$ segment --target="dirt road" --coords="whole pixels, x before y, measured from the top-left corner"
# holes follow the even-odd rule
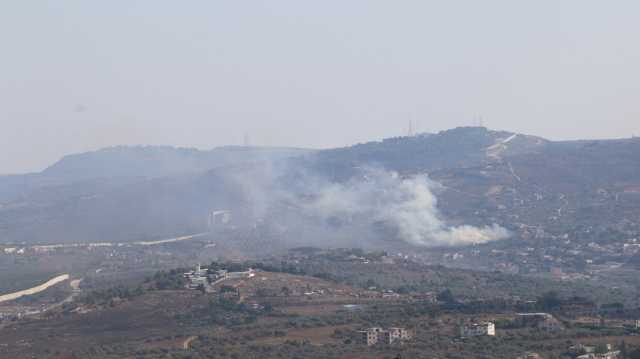
[[[46,290],[49,288],[69,279],[70,278],[69,274],[63,274],[51,279],[48,281],[42,284],[32,288],[16,292],[3,295],[0,295],[0,303],[15,300],[24,296],[37,294]]]

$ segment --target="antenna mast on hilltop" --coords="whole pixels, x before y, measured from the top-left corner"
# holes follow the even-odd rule
[[[244,147],[250,147],[250,141],[248,132],[245,132],[244,137]]]
[[[413,137],[415,135],[414,130],[413,121],[411,120],[409,121],[408,132],[408,137]]]
[[[482,115],[478,115],[474,120],[473,122],[473,126],[480,127],[484,127],[484,120]]]

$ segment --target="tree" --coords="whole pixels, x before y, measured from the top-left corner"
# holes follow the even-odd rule
[[[553,291],[548,291],[543,294],[542,297],[539,298],[538,302],[540,307],[545,310],[551,310],[556,308],[560,306],[562,302],[561,301],[557,292]]]
[[[256,297],[258,297],[262,298],[267,297],[270,295],[269,291],[265,288],[258,288],[255,293]]]
[[[595,349],[595,353],[598,354],[604,354],[608,352],[609,351],[607,345],[603,344],[598,344]]]
[[[628,359],[640,359],[640,349],[636,349],[628,354]]]
[[[368,279],[365,284],[366,289],[367,288],[370,288],[377,287],[377,283],[372,279]]]
[[[235,288],[232,286],[226,285],[222,285],[220,288],[220,293],[231,293],[236,292],[236,288]]]
[[[456,300],[451,290],[447,288],[441,292],[437,295],[436,299],[441,302],[448,303],[446,304],[456,303]]]

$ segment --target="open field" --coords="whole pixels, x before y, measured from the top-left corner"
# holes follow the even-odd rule
[[[640,336],[624,334],[602,335],[597,331],[577,333],[572,330],[555,334],[533,331],[529,329],[499,329],[496,338],[481,338],[461,342],[456,340],[458,322],[473,320],[508,320],[515,317],[515,312],[481,309],[475,314],[464,314],[454,311],[446,311],[419,303],[408,303],[400,298],[396,300],[351,297],[352,304],[364,304],[356,310],[348,310],[341,304],[328,303],[321,300],[322,294],[310,300],[304,293],[294,294],[295,286],[286,301],[276,300],[281,296],[260,298],[248,293],[279,287],[283,278],[296,279],[301,288],[343,289],[359,295],[362,291],[348,286],[338,286],[317,278],[276,273],[260,273],[257,277],[233,282],[238,288],[251,289],[245,293],[245,302],[274,303],[273,312],[246,312],[216,304],[220,295],[215,293],[202,294],[198,291],[176,290],[152,291],[128,300],[113,301],[105,306],[79,304],[77,310],[52,316],[48,319],[29,320],[0,329],[0,356],[21,358],[40,353],[57,353],[54,357],[66,359],[79,358],[155,358],[158,353],[199,353],[207,358],[217,358],[221,352],[235,353],[241,358],[262,358],[300,356],[303,351],[307,358],[387,358],[398,353],[409,356],[435,350],[445,353],[459,353],[471,358],[482,358],[501,347],[500,354],[491,358],[511,358],[522,349],[546,347],[549,352],[560,353],[570,342],[594,344],[627,342],[631,346],[640,345]],[[415,332],[415,339],[402,346],[368,348],[355,341],[355,331],[371,326],[403,326]],[[302,299],[303,303],[296,301],[297,296]],[[584,318],[578,318],[575,322],[580,323]]]
[[[628,319],[640,314],[628,308],[624,315],[613,313],[607,316],[605,325],[594,325],[594,308],[576,316],[558,306],[556,315],[566,326],[565,330],[555,333],[515,325],[520,310],[538,310],[535,304],[546,291],[565,285],[567,289],[562,296],[590,294],[578,287],[528,278],[524,283],[519,276],[451,269],[383,258],[349,259],[342,250],[312,257],[289,257],[287,261],[274,259],[270,262],[213,262],[204,266],[212,269],[211,274],[226,266],[231,272],[242,272],[252,265],[255,271],[251,277],[231,276],[206,289],[186,290],[185,268],[158,272],[127,287],[120,285],[114,288],[87,290],[87,279],[71,282],[66,294],[79,292],[76,299],[44,314],[6,323],[0,330],[0,357],[38,357],[44,353],[59,353],[51,357],[66,359],[110,359],[131,358],[152,359],[190,355],[199,358],[238,358],[247,359],[278,358],[393,358],[402,352],[402,357],[413,358],[428,353],[470,358],[512,359],[526,350],[541,351],[549,357],[560,355],[572,343],[626,342],[632,346],[640,346],[640,342]],[[369,327],[404,327],[416,335],[402,345],[368,347],[359,341],[357,331]],[[459,339],[459,324],[478,321],[493,321],[499,323],[496,336],[488,338]],[[522,291],[528,287],[530,296],[522,298],[508,296],[506,288],[516,286]],[[493,290],[476,290],[488,284]],[[451,287],[448,297],[440,290]],[[402,282],[415,284],[407,287],[399,286]]]
[[[344,305],[336,304],[313,304],[309,305],[295,305],[289,306],[282,308],[283,313],[296,315],[307,316],[313,315],[314,316],[318,316],[332,314],[340,310],[344,310],[345,309]]]
[[[80,314],[67,315],[50,320],[31,320],[12,327],[1,329],[0,340],[0,357],[23,353],[42,353],[51,348],[59,351],[62,358],[70,358],[72,353],[98,346],[119,343],[127,343],[141,348],[154,341],[165,341],[180,335],[184,330],[174,318],[174,314],[181,312],[187,308],[206,304],[206,298],[198,296],[192,292],[167,292],[163,293],[152,293],[115,307],[102,309],[87,308]],[[175,342],[177,347],[181,347],[182,341],[172,339],[168,342]]]
[[[341,325],[337,326],[328,326],[313,328],[307,328],[288,331],[283,336],[262,338],[254,341],[255,344],[274,345],[282,344],[288,341],[298,341],[302,342],[306,341],[314,345],[338,344],[342,341],[338,338],[334,338],[334,334],[336,330],[346,330],[344,331],[354,330],[353,326]]]

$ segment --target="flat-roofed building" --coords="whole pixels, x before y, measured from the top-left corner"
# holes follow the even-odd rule
[[[365,344],[369,346],[371,346],[377,344],[383,332],[382,328],[374,327],[373,328],[369,328],[365,330],[361,331],[358,332],[360,336],[360,341]]]
[[[483,322],[481,323],[475,323],[463,325],[460,328],[460,336],[464,338],[466,337],[489,336],[496,336],[495,325],[493,322]]]
[[[358,332],[360,342],[369,346],[370,346],[382,343],[385,344],[392,344],[406,340],[410,340],[412,336],[410,331],[403,328],[396,327],[385,329],[378,327],[373,327]]]

